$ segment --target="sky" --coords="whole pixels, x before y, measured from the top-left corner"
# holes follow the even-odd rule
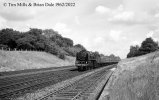
[[[125,58],[129,51],[131,45],[136,45],[136,44],[140,45],[143,40],[148,37],[152,37],[155,41],[159,41],[159,0],[0,0],[0,29],[7,28],[12,28],[19,31],[27,31],[31,28],[52,29],[59,32],[62,36],[70,38],[74,41],[74,44],[82,44],[88,50],[93,51],[97,51],[106,55],[114,54],[121,57],[121,58]],[[34,6],[30,7],[26,6],[21,7],[17,6],[9,6],[9,3],[15,4],[18,3],[27,3],[25,4],[33,3],[40,3],[38,4],[50,3],[54,4],[59,3],[75,3],[75,6],[71,7],[49,6],[51,7],[45,6]]]

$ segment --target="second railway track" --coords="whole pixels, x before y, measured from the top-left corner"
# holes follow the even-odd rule
[[[72,67],[71,69],[68,69],[56,71],[49,71],[41,73],[34,74],[32,75],[33,74],[22,76],[20,76],[9,78],[0,79],[0,100],[2,99],[3,100],[15,98],[23,95],[24,94],[31,92],[34,92],[35,90],[43,88],[47,86],[52,85],[65,80],[82,74],[87,73],[87,71],[85,72],[81,72],[75,71],[77,70],[72,71]]]

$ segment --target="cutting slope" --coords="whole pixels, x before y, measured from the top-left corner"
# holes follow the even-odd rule
[[[155,52],[143,56],[126,59],[122,61],[118,64],[118,66],[110,80],[107,87],[105,89],[104,94],[105,92],[105,97],[102,98],[102,100],[159,100],[159,52]]]
[[[0,71],[12,71],[16,70],[31,69],[39,68],[56,67],[71,65],[74,65],[75,59],[76,58],[70,57],[67,56],[65,60],[60,59],[57,57],[51,54],[44,52],[28,51],[1,51],[0,49]]]

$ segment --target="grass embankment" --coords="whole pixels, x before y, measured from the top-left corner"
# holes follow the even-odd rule
[[[70,65],[74,65],[75,61],[75,58],[73,57],[69,57],[67,56],[65,60],[60,59],[57,57],[51,54],[44,52],[28,51],[1,51],[0,49],[0,72],[7,71],[13,71],[18,70],[31,69],[44,68],[53,67],[57,67]]]
[[[102,99],[107,100],[159,100],[159,52],[154,52],[156,53],[151,53],[143,56],[126,59],[122,61],[118,64],[117,68],[113,74],[113,75],[110,80],[108,90],[108,96],[106,96]]]

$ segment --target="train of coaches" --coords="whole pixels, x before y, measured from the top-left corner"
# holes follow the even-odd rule
[[[76,59],[75,64],[79,71],[80,70],[86,70],[93,69],[98,67],[107,66],[105,65],[115,64],[119,62],[120,60],[120,58],[115,56],[110,56],[112,57],[108,56],[104,56],[99,54],[95,52],[91,52],[84,50],[81,51],[76,54]]]

